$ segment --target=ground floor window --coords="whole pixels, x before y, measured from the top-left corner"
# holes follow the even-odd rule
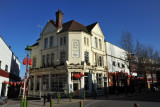
[[[43,88],[42,87],[43,91],[48,91],[49,89],[49,75],[43,75],[43,84],[42,86]]]
[[[84,78],[85,84],[84,82],[85,86],[84,84],[85,90],[89,90],[89,73],[84,73]]]
[[[6,84],[4,83],[2,83],[1,95],[2,96],[0,97],[5,96],[6,88]]]
[[[40,82],[39,83],[40,79],[40,78],[37,77],[37,79],[36,90],[39,90]]]
[[[33,90],[34,82],[34,77],[32,76],[30,80],[31,81],[30,84],[31,84],[30,87],[31,85],[30,90]]]
[[[97,82],[97,90],[101,90],[102,88],[102,74],[96,74]]]
[[[54,74],[52,75],[51,84],[52,82],[51,87],[51,91],[63,91],[63,92],[67,90],[67,80],[66,75],[62,74]]]

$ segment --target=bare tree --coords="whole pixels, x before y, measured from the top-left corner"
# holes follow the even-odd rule
[[[129,71],[131,72],[131,68],[133,60],[133,54],[134,50],[133,39],[130,32],[126,31],[127,32],[123,32],[120,39],[120,44],[123,49],[127,51],[124,53],[126,57],[125,59],[128,64]]]

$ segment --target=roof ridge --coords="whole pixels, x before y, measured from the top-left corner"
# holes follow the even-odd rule
[[[86,27],[86,26],[74,20],[73,21],[75,22],[85,27]]]
[[[98,23],[99,22],[94,22],[96,23],[93,23],[89,25],[85,26],[87,27]]]

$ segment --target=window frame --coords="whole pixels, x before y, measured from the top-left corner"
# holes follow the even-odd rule
[[[102,42],[100,38],[99,41],[99,49],[102,49]]]
[[[54,36],[51,36],[50,39],[50,46],[48,47],[53,47],[54,45]],[[51,40],[51,38],[52,38],[52,39]]]
[[[44,49],[47,49],[48,47],[48,38],[45,38],[44,41]]]
[[[0,68],[1,70],[2,61],[0,61]]]
[[[84,54],[84,61],[87,63],[85,64],[89,64],[89,52],[85,51]]]
[[[115,66],[116,66],[116,62],[114,61],[112,61],[112,65]]]
[[[5,71],[9,72],[8,71],[8,65],[5,65]]]
[[[33,58],[33,61],[32,68],[36,68],[36,62],[37,58]]]
[[[95,42],[94,40],[95,44],[95,48],[98,48],[97,43],[97,37],[94,38]]]
[[[84,43],[86,46],[86,37],[84,37]]]

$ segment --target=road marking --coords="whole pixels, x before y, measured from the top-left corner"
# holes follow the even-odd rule
[[[92,104],[103,101],[103,100],[99,101],[98,101],[90,103],[85,106],[86,107],[90,106]]]
[[[3,107],[7,105],[7,104],[3,105],[1,106]]]
[[[4,105],[1,106],[3,107],[7,106],[9,104],[15,104],[13,103],[8,103]],[[14,105],[18,105],[20,104],[16,104]]]

